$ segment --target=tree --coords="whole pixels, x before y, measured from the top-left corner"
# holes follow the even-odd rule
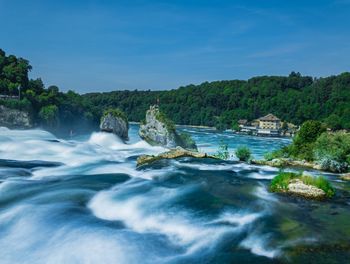
[[[39,116],[43,125],[51,127],[57,127],[58,123],[58,110],[57,106],[53,105],[50,105],[42,107],[39,113]]]

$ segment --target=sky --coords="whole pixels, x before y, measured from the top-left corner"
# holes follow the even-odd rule
[[[350,70],[350,0],[230,0],[212,1],[206,0],[175,0],[171,1],[147,0],[99,0],[56,0],[0,0],[0,17],[1,21],[0,46],[7,54],[11,54],[28,59],[33,67],[30,78],[41,78],[46,85],[57,85],[63,91],[72,90],[82,93],[96,91],[147,89],[156,90],[174,89],[180,86],[218,80],[247,79],[259,75],[287,75],[292,71],[316,77],[324,77]]]

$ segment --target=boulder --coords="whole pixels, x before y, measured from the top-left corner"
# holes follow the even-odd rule
[[[120,138],[124,140],[128,140],[129,139],[128,134],[129,125],[128,120],[125,114],[121,111],[117,109],[112,109],[105,111],[101,119],[100,126],[100,130],[104,132],[113,133],[120,137]]]
[[[151,106],[149,110],[147,109],[145,121],[140,123],[139,136],[145,141],[152,145],[157,145],[162,146],[168,148],[174,148],[180,146],[186,149],[197,150],[197,146],[190,136],[186,134],[178,134],[176,130],[175,124],[164,115],[159,109],[157,105]]]
[[[0,105],[0,126],[4,126],[10,128],[24,129],[28,129],[32,127],[32,124],[31,119],[28,112],[16,109],[11,109],[7,107]]]
[[[177,147],[169,151],[161,153],[158,155],[142,155],[138,157],[137,162],[137,166],[141,166],[147,164],[149,164],[162,159],[174,159],[182,157],[204,158],[206,158],[218,159],[217,157],[203,153],[192,151],[187,150],[181,147]]]
[[[308,185],[304,183],[300,180],[298,179],[293,179],[288,185],[288,193],[297,195],[302,196],[306,198],[315,199],[320,199],[325,198],[326,194],[323,190],[311,185]]]

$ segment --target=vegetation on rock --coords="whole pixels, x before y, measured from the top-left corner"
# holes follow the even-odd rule
[[[190,134],[183,132],[175,135],[177,135],[177,136],[176,140],[179,146],[184,146],[188,149],[195,150],[197,150],[197,146],[195,142],[190,135]]]
[[[279,159],[290,158],[294,160],[304,160],[319,165],[320,169],[333,172],[345,172],[348,170],[350,162],[350,133],[340,131],[338,132],[326,132],[325,127],[318,121],[307,121],[302,125],[300,130],[295,137],[290,145],[270,153],[265,154],[264,158],[268,161],[275,159]]]
[[[299,180],[306,185],[310,185],[315,187],[324,191],[326,196],[330,198],[330,197],[334,196],[335,192],[334,188],[331,185],[328,180],[323,177],[313,177],[308,175],[304,175],[300,173],[286,172],[281,171],[271,182],[270,187],[270,191],[275,192],[288,192],[290,183],[294,181],[295,180]]]
[[[250,149],[246,146],[239,146],[235,152],[235,154],[240,161],[242,161],[246,162],[250,160],[251,158],[251,153]]]
[[[101,120],[109,114],[110,114],[115,117],[121,118],[123,120],[127,123],[128,123],[128,119],[125,113],[119,109],[117,108],[112,108],[105,110],[102,117],[101,116]]]
[[[166,116],[162,111],[158,111],[156,115],[156,119],[165,125],[167,130],[170,132],[175,132],[176,129],[175,124],[175,123]]]
[[[230,158],[230,154],[228,149],[228,145],[222,141],[221,141],[217,151],[214,155],[216,157],[223,160],[228,160]]]

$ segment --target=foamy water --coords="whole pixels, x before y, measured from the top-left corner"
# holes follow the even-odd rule
[[[268,192],[268,184],[278,171],[274,168],[237,163],[233,161],[219,161],[183,159],[162,162],[142,169],[135,168],[138,155],[163,153],[164,148],[151,146],[137,137],[137,126],[131,126],[130,143],[125,144],[117,137],[111,134],[97,132],[80,138],[60,139],[45,131],[38,130],[18,131],[0,127],[0,263],[197,263],[268,262],[283,258],[291,247],[322,241],[324,234],[320,234],[303,222],[305,218],[301,206],[306,206],[302,201],[289,199]],[[240,138],[227,134],[217,134],[214,142],[212,132],[197,130],[190,131],[199,143],[214,151],[216,140]],[[252,150],[257,157],[263,153],[263,139],[253,141]],[[268,139],[269,148],[278,147],[284,142],[276,139]],[[339,210],[345,210],[348,201],[338,203]],[[230,143],[236,146],[248,141],[244,137],[242,142]],[[314,214],[327,214],[331,208]],[[330,225],[333,220],[324,217]],[[326,234],[334,237],[331,230]],[[338,232],[339,237],[345,235]]]

